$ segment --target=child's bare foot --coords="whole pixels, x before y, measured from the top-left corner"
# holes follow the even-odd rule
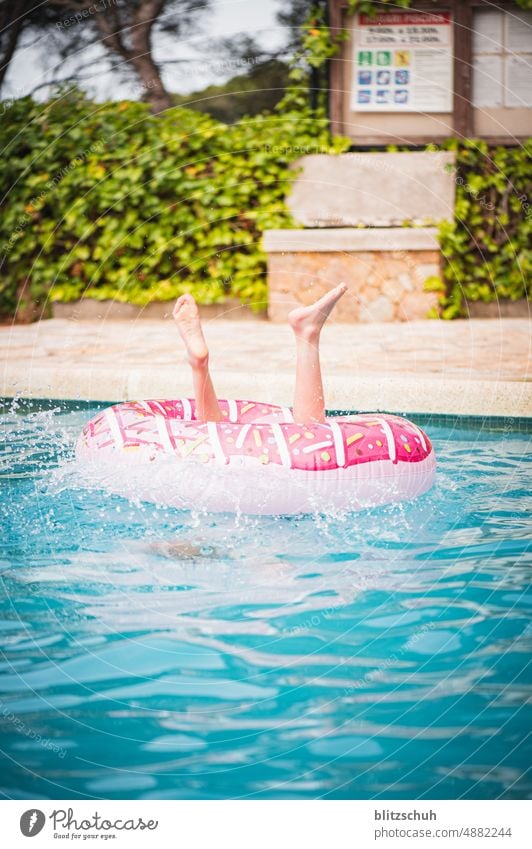
[[[321,298],[313,304],[306,307],[300,307],[291,311],[288,316],[288,320],[296,336],[304,337],[308,342],[318,338],[323,325],[337,302],[345,293],[348,290],[346,284],[342,283],[328,292]]]
[[[173,310],[173,316],[175,320],[186,349],[188,361],[192,368],[196,368],[207,365],[208,360],[208,349],[203,334],[197,306],[193,297],[189,294],[185,294],[178,298]]]

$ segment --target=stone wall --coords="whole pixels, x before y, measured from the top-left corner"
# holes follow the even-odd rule
[[[265,231],[264,247],[268,256],[269,319],[282,322],[295,304],[308,303],[336,284],[346,281],[350,291],[333,312],[333,320],[346,322],[405,321],[427,318],[428,311],[437,306],[437,294],[424,291],[425,279],[440,274],[440,252],[436,226],[441,220],[452,219],[454,212],[454,154],[449,152],[380,152],[304,156],[295,166],[300,170],[286,201],[295,222],[306,229]]]
[[[269,306],[268,315],[272,321],[285,322],[288,313],[294,306],[310,303],[334,286],[342,282],[347,283],[350,292],[339,302],[331,317],[332,322],[408,321],[426,318],[430,309],[437,306],[437,294],[423,291],[426,278],[440,273],[440,255],[434,231],[425,228],[404,230],[312,231],[270,231],[266,246],[268,253]]]

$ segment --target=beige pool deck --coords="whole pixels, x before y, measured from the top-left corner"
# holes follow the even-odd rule
[[[328,409],[532,417],[531,349],[531,322],[526,319],[478,319],[449,322],[423,321],[398,324],[328,324],[323,331],[321,351]],[[171,319],[122,321],[101,319],[91,321],[52,319],[33,324],[0,327],[2,395],[60,399],[117,401],[127,399],[177,397],[191,394],[191,383],[180,340]],[[205,323],[214,380],[219,397],[260,399],[271,403],[290,404],[293,397],[294,346],[289,327],[258,320],[233,320],[217,317]]]

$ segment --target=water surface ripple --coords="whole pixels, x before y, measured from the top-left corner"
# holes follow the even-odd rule
[[[370,798],[374,799],[519,798],[532,796],[530,730],[531,720],[530,470],[529,436],[508,431],[430,428],[439,463],[435,489],[414,502],[351,514],[278,518],[194,514],[137,503],[82,488],[70,458],[75,436],[91,412],[14,411],[2,415],[1,487],[2,549],[0,700],[1,793],[8,798]]]

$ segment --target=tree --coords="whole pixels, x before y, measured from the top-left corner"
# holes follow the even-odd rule
[[[288,82],[288,66],[279,60],[273,59],[244,66],[244,73],[235,75],[222,85],[210,85],[198,91],[185,95],[173,95],[174,105],[180,105],[209,114],[220,122],[231,124],[245,116],[256,115],[263,111],[271,111],[282,97]]]
[[[1,87],[8,69],[10,62],[18,44],[21,34],[27,21],[35,6],[35,0],[0,0],[0,87]]]
[[[310,0],[291,0],[288,2],[284,2],[281,9],[276,16],[278,21],[287,31],[287,49],[293,51],[300,45],[301,39],[301,27],[304,23],[313,5],[318,5]]]
[[[0,42],[1,58],[4,76],[23,29],[32,28],[50,32],[60,43],[54,45],[63,59],[78,53],[82,46],[100,42],[108,52],[119,60],[118,68],[132,70],[141,83],[153,112],[157,113],[172,106],[172,100],[163,83],[160,70],[153,57],[152,40],[154,30],[180,36],[209,4],[211,0],[14,0],[0,0],[6,35],[4,42]],[[17,15],[14,6],[20,7]]]
[[[47,54],[54,58],[55,69],[50,78],[42,79],[34,88],[32,93],[58,83],[71,83],[83,86],[84,81],[94,78],[95,68],[93,45],[101,45],[110,64],[111,78],[136,76],[142,87],[142,98],[151,103],[152,110],[157,113],[173,105],[175,100],[165,88],[160,69],[187,62],[183,56],[154,60],[152,44],[161,32],[182,38],[197,22],[199,16],[209,7],[211,0],[0,0],[0,85],[22,34],[30,31],[47,40]],[[232,85],[228,101],[224,91],[207,91],[205,96],[215,96],[212,111],[227,120],[235,120],[243,109],[254,112],[262,106],[269,108],[278,100],[278,91],[286,85],[285,65],[292,53],[300,46],[301,34],[300,26],[312,5],[312,0],[284,0],[276,18],[285,30],[285,42],[274,49],[265,47],[249,35],[234,36],[229,39],[216,38],[206,44],[204,52],[218,58],[221,69],[243,71],[235,82],[243,85],[242,108],[237,105],[237,89]],[[75,57],[75,70],[66,71],[63,64]],[[256,104],[251,103],[253,86],[259,90]],[[93,61],[84,61],[80,58],[88,52]],[[243,76],[249,76],[249,86]]]

